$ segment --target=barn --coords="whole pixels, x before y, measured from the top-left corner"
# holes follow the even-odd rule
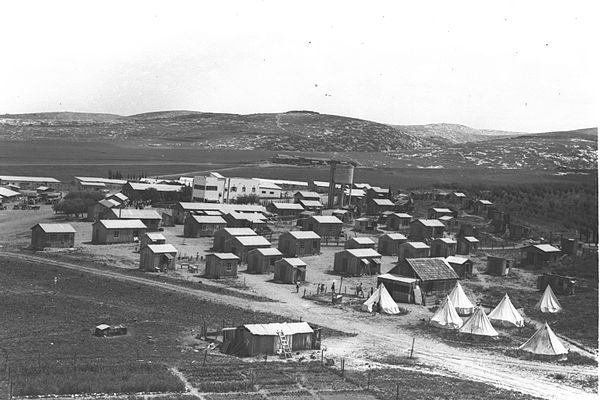
[[[261,236],[234,236],[225,242],[224,248],[226,252],[232,253],[240,257],[242,263],[247,262],[248,251],[258,248],[266,248],[271,247],[271,243],[265,238]]]
[[[281,217],[298,217],[299,215],[304,209],[302,205],[297,203],[286,203],[272,202],[266,207],[268,211]]]
[[[406,258],[425,258],[430,256],[430,246],[422,242],[406,242],[399,245],[398,250],[398,254],[399,258],[398,261],[402,261]]]
[[[285,257],[301,257],[307,255],[319,254],[321,245],[321,237],[313,231],[290,231],[289,232],[285,232],[280,235],[278,241],[278,248]]]
[[[141,220],[100,220],[92,223],[92,243],[97,244],[108,244],[133,242],[137,241],[147,230],[146,226]]]
[[[539,244],[523,247],[521,250],[521,266],[532,266],[535,268],[539,268],[546,267],[550,264],[556,262],[562,254],[561,250],[549,244]]]
[[[442,237],[445,229],[445,225],[440,221],[436,219],[418,219],[411,222],[409,226],[410,228],[409,235],[410,239],[416,241],[425,239]]]
[[[174,270],[176,261],[177,250],[172,244],[150,244],[140,249],[140,269],[146,271],[155,271]]]
[[[376,245],[376,244],[371,238],[367,237],[355,237],[347,240],[344,245],[344,249],[348,249],[369,248],[374,249]]]
[[[464,279],[469,278],[473,275],[473,261],[467,258],[455,256],[454,255],[446,257],[447,262],[453,269],[459,277],[460,279]]]
[[[274,265],[274,281],[280,283],[291,283],[304,282],[306,279],[306,270],[307,264],[298,258],[283,258],[276,261]]]
[[[275,262],[282,258],[283,258],[283,254],[277,249],[273,248],[257,248],[248,252],[247,269],[247,273],[254,273],[259,274],[272,273],[274,269]]]
[[[442,258],[408,258],[398,263],[389,273],[392,274],[418,279],[420,288],[424,293],[431,294],[446,294],[454,287],[459,277],[449,264]]]
[[[106,214],[104,218],[107,219],[134,220],[138,220],[142,221],[147,228],[148,231],[155,231],[159,229],[162,218],[160,214],[157,211],[148,209],[129,209],[111,208]]]
[[[335,253],[334,260],[334,271],[341,274],[346,274],[355,276],[362,275],[373,275],[381,273],[381,255],[373,249],[369,248],[370,249],[347,249],[343,251]]]
[[[452,256],[456,254],[457,244],[455,240],[448,238],[435,238],[431,243],[431,250],[430,257],[447,257]]]
[[[386,225],[388,229],[395,230],[399,230],[404,228],[408,229],[410,223],[413,217],[406,213],[391,213],[386,220]]]
[[[154,232],[148,232],[140,236],[140,249],[141,249],[148,245],[153,244],[153,245],[158,244],[164,244],[166,243],[166,239],[164,235],[160,233]]]
[[[228,328],[223,330],[223,340],[222,351],[227,354],[230,354],[242,357],[253,357],[259,355],[271,355],[283,352],[280,336],[284,337],[292,352],[320,348],[317,344],[321,341],[316,337],[316,333],[307,322],[295,322],[293,323],[249,324],[234,328]]]
[[[223,229],[216,231],[213,236],[213,244],[212,251],[219,252],[224,251],[225,247],[225,242],[232,238],[236,236],[257,236],[256,232],[250,228],[223,228]]]
[[[314,216],[307,218],[302,221],[302,230],[307,231],[312,231],[316,233],[323,238],[324,237],[328,238],[331,237],[339,237],[342,231],[342,227],[343,223],[337,218],[333,216]]]
[[[403,243],[407,242],[407,237],[399,233],[389,233],[380,236],[378,240],[378,252],[383,255],[397,255],[398,253],[399,246]]]
[[[184,226],[184,237],[206,237],[213,236],[215,232],[226,227],[227,223],[223,218],[219,216],[197,215],[191,215],[185,219]]]
[[[234,254],[230,253],[211,253],[206,256],[205,278],[210,278],[233,277],[237,276],[237,272],[240,262],[240,258]]]
[[[50,223],[41,223],[31,227],[31,249],[38,250],[42,250],[45,248],[70,248],[74,246],[75,230],[70,224],[62,224],[58,223],[54,224]]]
[[[367,200],[366,215],[378,215],[386,211],[394,211],[395,205],[392,201],[386,198],[371,198]]]

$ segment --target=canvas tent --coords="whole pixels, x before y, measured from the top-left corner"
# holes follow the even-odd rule
[[[540,310],[543,313],[556,313],[561,312],[562,308],[552,289],[550,285],[548,285],[541,298],[536,305],[535,308]]]
[[[446,299],[442,305],[442,306],[437,309],[430,321],[430,324],[434,326],[446,329],[459,329],[463,324],[462,320],[456,311],[455,307],[449,297],[450,296],[446,296]]]
[[[524,327],[524,322],[523,317],[521,316],[513,305],[507,293],[503,298],[490,314],[488,314],[488,318],[492,324],[497,324],[503,326],[507,326]]]
[[[459,315],[469,315],[473,313],[474,307],[470,300],[467,297],[459,282],[457,282],[454,288],[448,297],[449,297],[456,310]]]
[[[561,342],[559,338],[556,336],[547,323],[543,323],[545,324],[537,330],[532,337],[519,347],[519,350],[542,358],[560,358],[566,356],[568,351]]]
[[[362,306],[362,310],[370,312],[377,311],[376,305],[379,301],[379,312],[387,314],[399,314],[399,309],[397,305],[383,284],[381,284],[373,294],[364,302]]]
[[[498,332],[494,329],[485,313],[481,307],[477,307],[472,315],[464,324],[459,330],[460,333],[464,333],[473,335],[484,336],[491,336],[493,337],[498,336]]]

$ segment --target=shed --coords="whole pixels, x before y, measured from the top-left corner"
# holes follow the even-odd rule
[[[266,217],[261,213],[251,213],[229,212],[223,216],[224,220],[226,221],[227,227],[234,228],[240,228],[247,227],[252,229],[258,231],[266,227]]]
[[[92,223],[92,243],[97,244],[106,244],[121,243],[134,242],[138,240],[140,236],[146,232],[146,226],[141,220],[100,220]]]
[[[347,210],[341,209],[337,209],[332,211],[332,215],[340,220],[344,223],[349,223],[351,220],[351,213]]]
[[[313,231],[290,231],[280,234],[278,242],[278,248],[285,257],[299,257],[309,255],[319,254],[321,245],[321,237]]]
[[[528,227],[524,225],[515,223],[509,223],[508,227],[509,233],[509,238],[514,241],[516,241],[524,239],[528,237],[531,233],[531,229]]]
[[[274,281],[281,283],[294,283],[306,281],[306,270],[307,264],[298,258],[283,258],[276,261],[274,267]]]
[[[339,237],[341,233],[343,224],[339,219],[333,216],[316,216],[314,215],[308,218],[307,218],[302,221],[302,230],[307,231],[312,231],[316,233],[323,238],[324,237]]]
[[[141,235],[140,240],[140,249],[150,244],[164,244],[166,243],[166,239],[164,235],[160,233],[154,232],[148,232],[146,233]]]
[[[568,238],[562,237],[561,239],[561,243],[560,247],[561,251],[565,254],[572,255],[577,255],[578,253],[579,245],[579,241],[576,239],[572,238]]]
[[[378,223],[376,218],[362,217],[360,218],[355,219],[354,224],[354,230],[358,232],[372,232],[377,231]]]
[[[300,200],[311,200],[320,201],[320,196],[318,193],[309,191],[299,191],[294,194],[294,202],[298,204]]]
[[[549,273],[545,273],[537,277],[537,290],[544,290],[549,284],[553,291],[558,294],[569,295],[574,295],[574,291],[577,280],[573,277],[563,276]]]
[[[376,245],[376,244],[371,238],[367,237],[354,237],[349,239],[345,242],[344,249],[348,249],[369,248],[374,249]]]
[[[223,228],[223,229],[216,231],[213,236],[213,245],[212,250],[216,252],[220,252],[224,251],[225,246],[225,242],[235,236],[257,236],[256,232],[250,228]]]
[[[472,236],[466,236],[462,237],[457,237],[457,248],[456,253],[466,255],[470,254],[478,249],[479,243],[480,243],[478,239]]]
[[[449,264],[442,258],[407,258],[396,265],[389,273],[412,278],[419,279],[419,285],[425,293],[445,294],[455,286],[459,277]]]
[[[206,256],[205,278],[216,278],[237,276],[237,272],[240,262],[240,258],[234,254],[230,253],[211,253]]]
[[[435,238],[442,237],[445,229],[445,225],[440,221],[436,219],[418,219],[410,222],[409,228],[410,226],[409,236],[411,240],[418,241],[431,238]]]
[[[290,216],[297,217],[304,209],[302,205],[297,203],[286,203],[273,202],[266,206],[268,211],[274,214],[281,216]]]
[[[273,248],[259,248],[248,251],[247,272],[260,274],[271,273],[274,271],[274,266],[276,261],[283,258],[283,254],[277,249]]]
[[[428,209],[427,215],[429,219],[438,219],[443,216],[453,216],[454,212],[448,208],[432,207]]]
[[[146,209],[130,209],[112,208],[106,213],[105,218],[108,219],[133,220],[138,220],[142,221],[149,231],[155,231],[159,229],[162,218],[160,214],[156,210]]]
[[[423,258],[430,257],[430,246],[422,242],[405,242],[399,245],[398,250],[398,261],[402,261],[406,258]]]
[[[316,200],[309,200],[301,199],[300,201],[299,199],[299,204],[307,211],[311,211],[315,213],[316,215],[320,215],[324,207],[322,203],[320,201]]]
[[[31,248],[35,250],[41,250],[45,248],[70,248],[74,246],[75,230],[70,224],[63,224],[41,223],[31,227]]]
[[[473,274],[473,261],[467,258],[455,256],[447,256],[446,259],[447,263],[452,267],[460,279],[470,278]]]
[[[408,228],[411,221],[413,217],[406,213],[393,213],[388,216],[386,221],[386,225],[388,229],[395,230],[399,230],[403,228]]]
[[[177,250],[172,244],[150,244],[140,249],[140,269],[146,271],[153,271],[174,270],[176,261]]]
[[[510,272],[510,261],[503,257],[500,257],[488,255],[487,260],[486,273],[491,275],[504,276],[508,275]]]
[[[92,222],[103,218],[109,210],[115,207],[119,207],[120,203],[114,200],[110,199],[103,199],[88,207],[87,212],[87,221]]]
[[[373,275],[381,273],[381,260],[382,256],[376,250],[369,248],[362,249],[347,249],[343,251],[335,253],[334,260],[334,271],[341,274],[346,274],[355,276],[362,275]]]
[[[292,351],[298,351],[319,348],[314,344],[318,343],[315,337],[315,332],[307,322],[295,322],[293,323],[249,324],[238,327],[233,329],[229,328],[223,330],[223,342],[222,349],[224,353],[231,354],[242,357],[253,357],[259,355],[271,355],[283,352],[280,336],[280,333],[286,340]]]
[[[488,209],[492,207],[493,203],[488,200],[482,199],[476,201],[473,205],[473,210],[475,214],[483,215],[487,215],[488,211]]]
[[[213,236],[215,232],[226,227],[227,223],[223,218],[219,216],[197,215],[190,215],[184,222],[184,237],[206,237]]]
[[[378,240],[378,252],[383,255],[397,255],[398,253],[399,246],[403,243],[407,242],[407,237],[399,233],[389,233],[380,236]]]
[[[247,256],[249,251],[257,248],[266,248],[271,247],[271,243],[267,239],[262,236],[234,236],[225,242],[224,248],[225,252],[229,252],[234,254],[240,257],[242,263],[245,263],[247,260]]]
[[[535,268],[540,268],[549,266],[549,264],[556,262],[562,254],[561,250],[549,244],[538,244],[524,247],[521,250],[521,262],[522,266],[532,266]]]
[[[415,289],[418,284],[418,280],[416,278],[412,278],[386,273],[377,277],[377,285],[383,284],[392,297],[394,301],[406,303],[415,303]],[[419,305],[421,300],[419,297]]]
[[[161,212],[162,221],[161,224],[163,226],[170,227],[175,226],[175,218],[174,218],[172,210],[166,210]]]
[[[431,243],[431,257],[447,257],[452,256],[456,254],[457,245],[456,241],[450,238],[435,238]]]
[[[395,205],[390,199],[384,198],[370,198],[367,200],[367,204],[366,211],[367,215],[378,215],[383,212],[388,211],[394,211]]]

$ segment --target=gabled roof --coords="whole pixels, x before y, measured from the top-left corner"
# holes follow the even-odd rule
[[[162,218],[160,214],[159,215],[157,211],[148,209],[113,209],[109,210],[114,216],[120,219],[138,219],[143,220],[141,219],[152,220],[161,220]]]
[[[230,212],[226,214],[234,219],[239,220],[246,220],[255,223],[262,223],[260,222],[266,223],[266,218],[263,214],[259,213],[248,213],[234,212]]]
[[[256,232],[250,228],[245,227],[243,228],[224,228],[221,230],[232,236],[257,236]]]
[[[264,206],[248,204],[226,204],[214,203],[192,202],[179,202],[178,206],[187,211],[197,211],[214,210],[218,210],[225,214],[232,211],[243,212],[259,212],[264,213],[266,211]]]
[[[99,201],[98,200],[98,204],[110,209],[111,208],[116,207],[120,205],[121,204],[116,201],[111,199],[103,199]]]
[[[329,182],[321,181],[313,181],[314,186],[318,187],[327,188],[329,187]]]
[[[372,245],[376,243],[370,238],[368,237],[356,237],[348,239],[348,241],[352,241],[358,244],[365,244]]]
[[[458,243],[453,239],[449,238],[437,238],[433,240],[433,242],[440,241],[446,244],[454,244]]]
[[[488,200],[485,200],[481,199],[483,200],[478,200],[477,202],[484,205],[493,205],[493,203]]]
[[[76,231],[70,224],[52,223],[40,223],[31,228],[32,229],[38,226],[46,233],[76,233]]]
[[[271,203],[274,208],[278,210],[300,210],[300,211],[304,210],[303,206],[301,204],[297,203],[280,203],[274,202],[272,203]]]
[[[470,259],[461,257],[453,256],[448,256],[450,257],[446,257],[446,262],[448,262],[450,264],[457,264],[461,265],[469,261],[469,260]]]
[[[375,186],[372,186],[368,189],[380,194],[385,194],[389,193],[389,189],[385,188],[386,189],[379,187]]]
[[[401,219],[412,219],[412,216],[410,214],[404,213],[394,213],[390,215],[391,216],[389,217],[394,216]]]
[[[156,254],[167,253],[177,253],[177,249],[172,245],[170,244],[151,244],[147,245],[147,247],[151,252]]]
[[[445,227],[445,226],[442,222],[437,219],[418,219],[416,220],[411,222],[411,224],[416,223],[420,223],[425,226],[430,227]]]
[[[456,197],[466,197],[466,195],[464,193],[460,192],[455,192],[452,194]]]
[[[432,209],[434,212],[441,213],[452,213],[452,210],[451,210],[447,208],[440,208],[432,207]]]
[[[408,258],[403,261],[407,262],[419,277],[423,281],[453,279],[458,279],[458,275],[443,258]]]
[[[223,218],[219,216],[201,215],[191,215],[191,219],[192,217],[197,223],[204,224],[221,224],[225,225],[227,223],[226,222]]]
[[[406,277],[389,273],[385,273],[378,276],[377,280],[389,280],[398,282],[411,284],[415,283],[419,280],[415,278]]]
[[[525,249],[530,248],[534,248],[542,252],[546,253],[550,253],[561,252],[561,250],[555,247],[548,244],[539,244],[537,245],[533,245],[525,247]]]
[[[35,189],[38,191],[45,191],[50,190],[50,188],[46,186],[40,186]]]
[[[322,216],[311,216],[310,219],[313,219],[320,223],[326,223],[343,224],[341,220],[334,216],[326,216],[320,215]]]
[[[163,234],[155,232],[149,232],[145,234],[149,239],[153,241],[162,240],[166,240],[165,236]]]
[[[372,202],[379,206],[394,206],[394,204],[391,200],[387,199],[371,199]]]
[[[0,181],[23,182],[43,182],[60,183],[60,181],[54,178],[46,177],[41,177],[19,176],[10,176],[0,175]]]
[[[113,219],[109,220],[100,220],[96,222],[102,225],[108,229],[147,229],[146,225],[139,219]]]
[[[219,259],[226,260],[239,260],[239,257],[232,253],[212,253],[207,255],[208,256],[214,256]]]
[[[449,215],[445,215],[438,218],[441,221],[449,221],[454,219],[454,217]]]
[[[115,198],[122,202],[129,200],[128,196],[122,193],[114,193],[116,194],[112,194],[106,197],[110,198]]]
[[[314,207],[323,208],[323,204],[320,201],[316,200],[305,200],[301,199],[300,201],[299,199],[299,203],[306,208],[307,207]]]
[[[298,258],[283,258],[279,261],[282,261],[291,265],[295,267],[306,267],[307,265],[305,262]]]
[[[263,336],[278,336],[278,332],[283,332],[283,334],[287,336],[297,334],[308,334],[314,332],[308,323],[304,322],[295,322],[293,323],[282,323],[260,324],[251,324],[243,325],[252,335]]]
[[[85,177],[75,176],[74,178],[79,181],[83,183],[84,182],[92,182],[114,184],[118,184],[123,185],[127,183],[127,180],[111,179],[95,177]]]
[[[143,191],[149,189],[154,189],[160,192],[177,192],[181,190],[183,186],[178,184],[179,185],[159,184],[149,184],[145,183],[129,182],[129,184],[133,190],[139,191]]]
[[[407,238],[405,235],[398,233],[389,233],[381,236],[386,237],[392,240],[407,240]]]
[[[347,214],[349,211],[348,210],[340,209],[336,209],[332,211],[332,214]]]
[[[0,187],[0,197],[10,197],[19,196],[20,194],[20,193],[4,187]]]
[[[349,189],[345,189],[344,192],[344,194],[348,196],[351,194],[353,198],[354,197],[365,197],[366,195],[365,191],[361,189],[353,189],[350,191]]]
[[[300,194],[300,197],[308,199],[319,199],[320,201],[320,196],[318,193],[311,191],[299,191],[294,194]]]
[[[412,247],[416,249],[428,249],[431,247],[426,244],[427,243],[419,242],[406,242],[402,244],[401,245],[401,246],[410,247]]]
[[[471,243],[479,243],[479,240],[476,238],[472,236],[467,236],[463,237],[463,239]]]
[[[316,233],[312,231],[288,231],[290,232],[286,232],[296,239],[321,239],[321,237]]]
[[[371,248],[364,248],[360,249],[348,249],[344,250],[353,256],[358,258],[383,257],[378,252]]]
[[[259,181],[259,188],[264,189],[268,189],[279,190],[283,189],[281,187],[272,182],[264,181]]]
[[[236,236],[233,238],[238,240],[242,246],[250,246],[265,245],[270,247],[271,243],[265,238],[262,236],[257,236],[259,235],[255,236]]]
[[[106,187],[106,184],[101,182],[80,182],[81,187],[82,186],[93,187]]]
[[[256,252],[260,253],[264,256],[282,256],[282,253],[276,248],[271,247],[267,248],[259,248],[251,250],[249,253]]]

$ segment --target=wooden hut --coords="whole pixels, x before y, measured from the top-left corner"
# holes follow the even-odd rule
[[[140,250],[148,245],[153,244],[164,244],[166,243],[166,239],[164,235],[160,233],[156,232],[148,232],[140,236]]]
[[[139,266],[141,270],[147,271],[151,271],[174,270],[176,261],[177,250],[172,244],[150,244],[140,249],[140,261]]]
[[[316,233],[323,238],[326,237],[339,237],[341,233],[343,224],[339,219],[333,216],[316,216],[314,215],[308,218],[307,218],[302,221],[302,230],[307,231],[312,231]]]
[[[442,237],[444,233],[445,228],[444,224],[440,221],[436,219],[418,219],[410,222],[409,228],[410,226],[409,236],[411,240],[416,241],[421,241],[425,239],[435,238]]]
[[[366,215],[378,215],[386,211],[394,211],[395,205],[390,199],[385,198],[371,198],[367,200]]]
[[[114,200],[110,199],[103,199],[94,204],[88,207],[87,212],[87,221],[92,222],[103,218],[109,210],[115,207],[119,207],[120,203]]]
[[[446,256],[446,261],[453,269],[459,277],[460,279],[464,279],[469,278],[473,275],[473,261],[467,258],[454,256]]]
[[[223,229],[216,231],[213,236],[213,245],[212,250],[216,252],[222,252],[225,247],[225,242],[235,236],[257,236],[256,232],[250,228],[223,228]]]
[[[422,242],[414,242],[405,242],[399,245],[398,250],[398,261],[402,261],[406,258],[425,258],[430,256],[430,246]]]
[[[148,231],[155,231],[159,229],[162,218],[160,214],[159,215],[157,211],[149,209],[130,209],[112,208],[106,213],[105,218],[108,219],[131,220],[138,220],[142,221],[147,228]]]
[[[274,269],[274,281],[280,283],[294,283],[306,281],[306,270],[307,264],[298,258],[283,258],[275,262]]]
[[[377,285],[383,284],[391,296],[394,301],[406,303],[415,303],[415,289],[418,284],[418,279],[412,278],[387,273],[377,276]],[[419,297],[418,302],[420,303],[421,299]]]
[[[175,226],[175,221],[172,210],[166,210],[161,212],[161,214],[162,220],[161,225],[165,227],[171,227]]]
[[[488,255],[487,260],[486,273],[491,275],[502,276],[507,276],[510,272],[510,261],[503,257],[492,256]]]
[[[278,248],[285,257],[301,257],[307,255],[319,254],[321,246],[321,237],[313,231],[290,231],[289,232],[285,232],[280,235],[278,241]]]
[[[284,217],[298,217],[299,215],[304,209],[302,205],[297,203],[287,203],[271,202],[266,208],[268,211],[279,216]]]
[[[487,215],[488,211],[493,205],[493,203],[488,200],[481,199],[474,202],[473,207],[473,211],[475,214],[482,215]]]
[[[456,255],[457,243],[455,240],[448,238],[437,238],[432,241],[430,246],[431,250],[430,257],[446,257]]]
[[[37,250],[41,250],[45,248],[70,248],[74,246],[75,235],[76,231],[70,224],[48,223],[41,223],[31,227],[31,249]]]
[[[294,194],[294,202],[299,204],[300,200],[307,200],[320,201],[320,196],[318,193],[309,191],[299,191]]]
[[[408,258],[398,263],[389,273],[412,278],[418,279],[420,288],[424,293],[431,294],[446,294],[455,286],[458,276],[449,264],[442,258]]]
[[[348,249],[369,248],[374,249],[376,245],[376,244],[371,238],[367,237],[354,237],[347,240],[344,245],[344,249]]]
[[[307,211],[311,211],[315,213],[315,215],[319,215],[321,214],[324,207],[322,203],[318,200],[309,200],[301,199],[300,201],[299,199],[299,204]]]
[[[282,338],[287,342],[291,351],[299,351],[319,348],[316,333],[307,322],[295,322],[293,323],[249,324],[234,328],[227,328],[223,330],[223,341],[222,350],[224,353],[242,357],[253,357],[259,355],[271,355],[279,353],[283,353]]]
[[[237,272],[240,261],[240,258],[234,254],[230,253],[211,253],[206,256],[206,262],[205,277],[210,278],[233,277],[237,276]]]
[[[350,212],[347,210],[341,209],[337,209],[332,211],[332,215],[340,220],[344,223],[348,223],[350,222],[352,217]]]
[[[406,213],[393,213],[388,216],[386,221],[386,225],[388,229],[395,230],[399,230],[404,228],[408,229],[410,223],[413,217]]]
[[[341,274],[345,274],[357,276],[360,275],[372,275],[381,273],[381,259],[382,257],[376,250],[369,248],[367,249],[347,249],[343,251],[335,253],[334,260],[334,271]]]
[[[223,218],[219,216],[197,215],[191,215],[185,219],[184,226],[184,237],[192,238],[195,237],[208,237],[213,236],[215,232],[226,227],[227,223]]]
[[[247,256],[249,251],[257,248],[266,248],[271,247],[271,243],[265,238],[261,236],[235,236],[230,239],[226,241],[224,246],[225,252],[232,253],[240,257],[242,263],[245,263],[247,260]]]
[[[438,219],[443,216],[453,216],[453,211],[447,208],[433,207],[432,207],[428,209],[427,213],[428,219]]]
[[[550,264],[556,262],[562,254],[561,250],[549,244],[539,244],[523,247],[521,250],[521,266],[532,266],[535,268],[539,268],[546,267]]]
[[[457,248],[456,253],[466,255],[470,254],[477,250],[480,243],[478,239],[472,236],[466,236],[462,237],[457,237]]]
[[[259,248],[248,251],[247,270],[248,273],[254,273],[259,274],[272,273],[274,269],[275,262],[280,259],[283,258],[283,254],[279,250],[275,248]]]
[[[100,220],[92,223],[92,243],[97,244],[108,244],[133,242],[137,241],[146,231],[146,226],[141,220]]]
[[[407,242],[407,237],[399,233],[389,233],[380,236],[378,240],[378,252],[383,255],[397,255],[398,253],[399,246],[403,243]]]
[[[373,232],[377,231],[378,223],[376,218],[362,217],[354,220],[354,230],[358,232]]]

